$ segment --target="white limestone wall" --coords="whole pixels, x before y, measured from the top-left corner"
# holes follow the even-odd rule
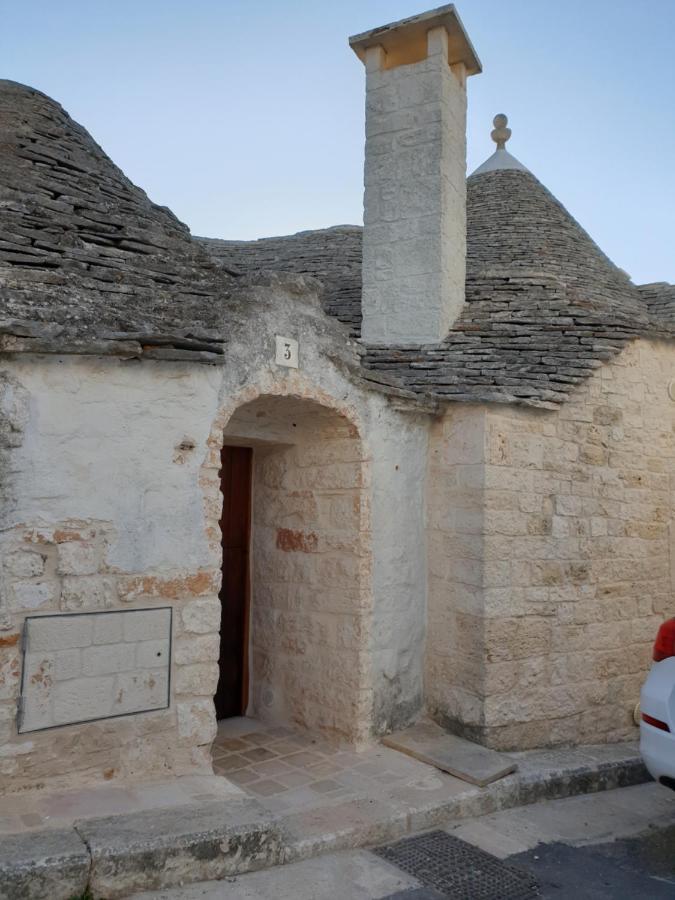
[[[421,645],[424,627],[425,565],[418,448],[425,446],[426,415],[384,395],[363,391],[353,373],[357,364],[340,325],[326,318],[315,296],[301,280],[291,279],[258,289],[233,327],[226,367],[86,358],[7,358],[0,368],[0,457],[2,464],[0,558],[0,786],[11,789],[42,784],[206,769],[215,726],[212,698],[217,678],[220,565],[218,457],[225,427],[237,407],[262,395],[307,399],[337,411],[357,428],[372,472],[371,491],[374,564],[367,573],[370,652],[365,656],[370,696],[365,733],[386,728],[413,714],[421,694]],[[26,614],[143,608],[173,606],[173,650],[170,709],[18,736],[15,719],[21,664],[19,635]],[[282,369],[273,364],[275,333],[296,337],[300,343],[300,370]]]
[[[639,340],[593,374],[558,411],[542,411],[495,404],[472,408],[451,407],[432,432],[429,489],[429,526],[430,568],[426,698],[431,714],[450,727],[498,749],[607,742],[636,738],[633,711],[651,661],[651,650],[659,623],[674,614],[673,504],[675,497],[675,404],[668,393],[675,369],[675,350],[666,342]]]
[[[453,72],[448,63],[446,31],[435,28],[429,35],[429,55],[423,61],[388,69],[381,47],[369,49],[366,64],[366,134],[363,255],[363,339],[370,344],[424,343],[442,339],[458,315],[464,300],[466,241],[466,92],[463,66]]]
[[[154,367],[134,362],[53,357],[42,359],[17,358],[2,367],[20,388],[24,413],[23,432],[11,452],[5,486],[12,496],[11,508],[5,507],[0,535],[0,786],[8,788],[39,785],[49,780],[92,779],[186,771],[208,767],[208,745],[213,736],[211,697],[217,672],[217,614],[218,561],[212,557],[204,533],[204,504],[199,478],[204,448],[217,407],[220,372],[214,368],[164,364]],[[135,609],[169,605],[174,608],[172,702],[169,709],[18,735],[15,719],[21,664],[19,637],[25,615]],[[100,694],[105,649],[101,647],[93,667],[80,658],[78,671],[71,667],[71,687],[77,682],[84,708],[93,709],[83,696],[85,679],[92,697]],[[63,660],[43,647],[44,657],[31,677],[40,679],[45,701],[52,687],[60,696],[64,689]],[[102,677],[109,691],[96,704],[102,713],[112,708],[120,688],[109,671]],[[190,663],[211,657],[195,674]],[[195,447],[189,452],[178,451],[187,438]],[[112,670],[125,668],[119,653]],[[45,708],[44,725],[53,724]]]
[[[373,574],[375,609],[371,642],[374,686],[373,721],[378,734],[401,727],[413,719],[422,702],[428,571],[427,566],[427,540],[425,527],[426,503],[427,455],[429,416],[406,416],[406,425],[390,416],[378,415],[377,437],[379,444],[371,462]]]

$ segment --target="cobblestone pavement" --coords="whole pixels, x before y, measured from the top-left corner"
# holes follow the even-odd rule
[[[394,788],[428,776],[436,782],[439,778],[448,783],[465,784],[397,751],[378,745],[359,753],[342,749],[288,727],[270,727],[248,718],[234,718],[221,721],[212,751],[215,773],[224,776],[260,801],[268,810],[278,813],[302,811],[333,801],[344,801],[365,795],[372,796],[385,787]]]
[[[532,872],[539,881],[542,899],[559,900],[655,900],[675,897],[675,795],[654,783],[544,803],[462,821],[445,830],[510,864]],[[181,888],[135,895],[134,900],[444,900],[450,899],[375,854],[361,850],[323,856],[288,866],[253,873],[218,882],[205,882]],[[498,894],[482,900],[503,900]]]

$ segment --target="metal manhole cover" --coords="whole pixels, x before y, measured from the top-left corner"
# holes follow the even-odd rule
[[[453,900],[533,900],[540,897],[538,882],[530,873],[514,868],[482,850],[443,831],[435,831],[402,840],[394,844],[377,848],[373,852],[419,880],[423,885],[434,888]]]

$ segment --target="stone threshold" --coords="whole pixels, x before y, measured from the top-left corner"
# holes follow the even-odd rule
[[[173,887],[197,881],[217,879],[306,859],[325,853],[386,843],[410,833],[432,829],[455,821],[541,801],[634,785],[649,780],[635,743],[512,753],[518,764],[518,771],[481,789],[445,775],[441,790],[409,784],[344,802],[328,802],[315,808],[283,815],[270,811],[254,798],[237,791],[227,798],[76,821],[72,826],[0,836],[0,899],[29,897],[33,900],[69,900],[89,889],[95,900],[122,898],[139,891]]]

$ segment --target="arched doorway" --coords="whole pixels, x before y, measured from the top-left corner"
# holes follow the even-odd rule
[[[339,412],[313,401],[291,397],[262,396],[238,408],[226,425],[221,459],[223,563],[221,650],[221,676],[215,703],[221,714],[249,714],[267,721],[298,725],[353,744],[366,740],[370,727],[372,697],[367,650],[370,616],[370,537],[367,462],[357,428]]]

